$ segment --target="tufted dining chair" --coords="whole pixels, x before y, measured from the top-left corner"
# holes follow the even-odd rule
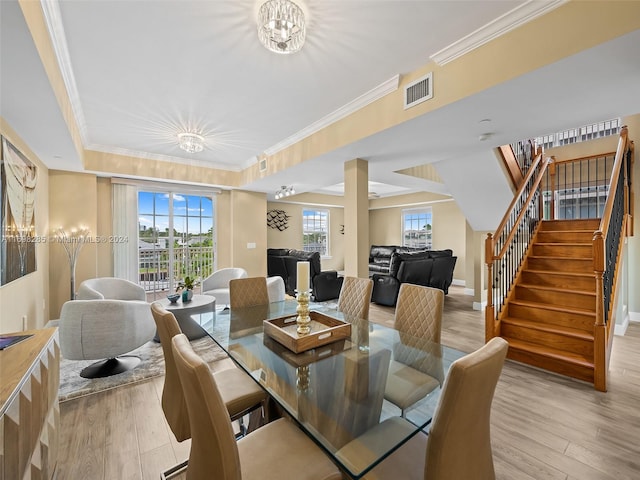
[[[395,311],[395,327],[399,332],[400,341],[394,345],[394,357],[391,362],[385,390],[385,399],[399,407],[404,417],[407,409],[442,385],[444,378],[439,342],[441,338],[442,318],[444,303],[444,292],[439,289],[417,285],[403,283],[400,288]]]
[[[154,302],[151,306],[151,311],[156,324],[163,351],[165,362],[165,375],[161,403],[167,421],[178,442],[191,438],[191,432],[188,411],[178,375],[171,345],[171,338],[182,333],[178,323],[173,314],[163,308],[160,303]],[[244,415],[263,406],[267,396],[263,389],[245,373],[236,366],[228,369],[217,371],[213,374],[219,386],[219,390],[227,413],[231,420],[239,420],[241,428],[241,435],[246,433],[241,419]],[[163,478],[167,478],[182,471],[188,462],[184,462],[164,472]]]
[[[366,320],[369,318],[369,310],[373,286],[373,281],[369,279],[353,277],[344,277],[344,279],[338,301],[338,310],[347,315]]]
[[[406,480],[442,480],[457,479],[496,480],[491,447],[490,418],[492,403],[497,383],[501,374],[508,348],[508,342],[497,336],[477,350],[453,362],[448,373],[428,434],[418,433],[383,461],[364,477],[365,480],[381,480],[395,478]],[[366,462],[371,451],[375,450],[377,439],[386,435],[408,435],[415,430],[406,419],[398,417],[390,417],[365,434],[343,447],[337,454],[354,462]]]
[[[281,418],[265,425],[236,442],[228,415],[223,414],[224,406],[217,379],[210,374],[206,364],[193,350],[185,335],[181,334],[172,338],[172,348],[188,411],[192,437],[186,480],[237,480],[246,479],[276,480],[294,478],[298,480],[341,480],[342,476],[339,470],[325,455],[321,449],[289,420]]]
[[[230,301],[230,306],[232,309],[263,305],[270,303],[269,295],[267,285],[267,279],[264,277],[250,277],[248,278],[236,279],[229,281]]]

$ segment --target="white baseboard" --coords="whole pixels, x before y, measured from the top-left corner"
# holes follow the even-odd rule
[[[487,303],[488,302],[484,301],[482,302],[473,302],[473,310],[478,311],[484,311]]]
[[[461,286],[465,286],[466,284],[467,283],[463,280],[457,279],[453,279],[452,281],[452,285]]]
[[[621,324],[615,324],[614,329],[614,335],[623,336],[624,336],[629,325],[629,319],[630,319],[629,315],[627,315]]]
[[[469,288],[465,288],[464,290],[464,294],[467,295],[473,296],[475,293],[474,289]]]
[[[634,322],[640,322],[640,312],[629,312],[628,318],[629,316],[629,321]]]

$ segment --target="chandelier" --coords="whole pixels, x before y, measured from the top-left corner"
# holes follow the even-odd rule
[[[283,186],[276,192],[275,197],[276,201],[277,200],[282,198],[286,196],[294,195],[295,194],[295,190],[293,186],[287,187],[288,186]]]
[[[306,36],[304,15],[301,9],[294,3],[289,0],[269,0],[260,7],[258,15],[258,36],[261,43],[270,51],[281,54],[288,54],[297,52],[302,48]]]
[[[204,138],[200,135],[190,132],[184,132],[178,134],[178,140],[180,148],[189,153],[198,153],[204,150]]]

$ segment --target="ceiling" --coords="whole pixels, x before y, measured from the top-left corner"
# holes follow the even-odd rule
[[[307,19],[307,40],[302,50],[294,55],[277,55],[266,50],[257,40],[255,19],[260,0],[209,1],[42,0],[85,149],[239,171],[254,163],[260,154],[271,151],[296,134],[399,75],[405,75],[427,64],[432,55],[528,1],[437,1],[363,0],[339,1],[299,0]],[[478,148],[489,153],[493,146],[591,121],[640,112],[640,100],[621,89],[640,85],[640,67],[636,45],[640,44],[638,31],[518,78],[339,149],[242,187],[268,193],[271,199],[279,186],[294,184],[297,192],[342,193],[343,162],[355,158],[368,159],[372,189],[381,196],[425,190],[445,194],[453,193],[451,185],[395,173],[401,169],[431,163],[447,177],[453,161],[473,157]],[[17,2],[1,0],[0,5],[1,36],[0,113],[50,169],[83,170]],[[185,153],[177,146],[177,132],[193,128],[205,137],[206,150],[196,154]],[[605,82],[591,71],[594,59],[620,75]],[[489,141],[481,143],[479,135],[492,132]]]

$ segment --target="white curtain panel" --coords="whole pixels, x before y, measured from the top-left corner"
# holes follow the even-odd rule
[[[126,237],[129,242],[112,243],[114,261],[114,276],[139,283],[138,242],[138,186],[113,183],[112,188],[113,236],[117,238]]]

